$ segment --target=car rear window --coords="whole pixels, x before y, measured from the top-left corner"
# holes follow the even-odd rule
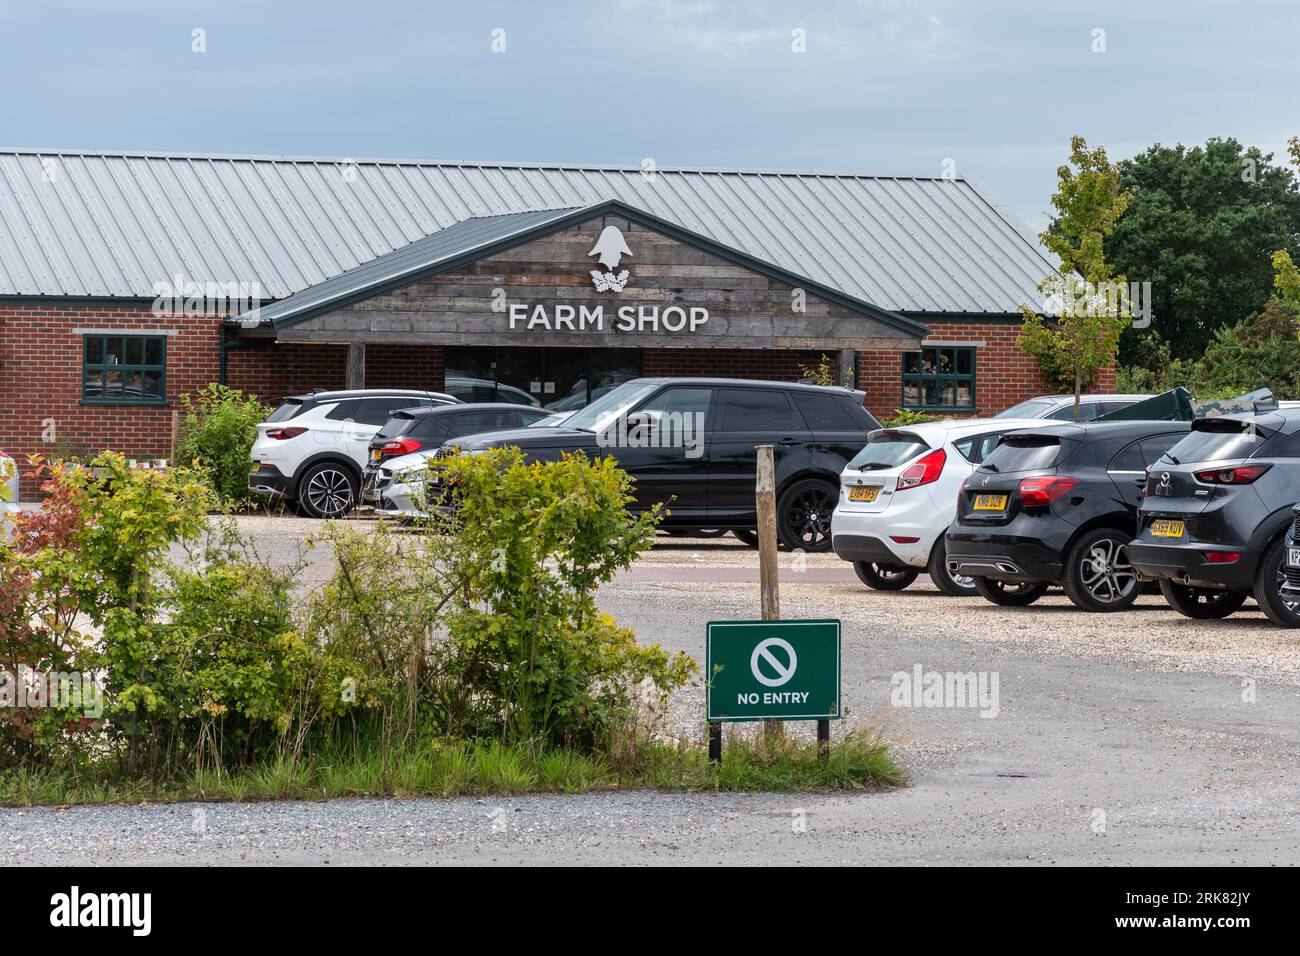
[[[1192,430],[1166,453],[1177,462],[1182,463],[1249,458],[1260,448],[1264,434],[1256,429],[1248,428],[1246,422],[1237,420],[1221,420]]]
[[[848,467],[860,470],[874,470],[890,468],[908,461],[929,449],[928,445],[913,435],[903,434],[885,434],[878,436],[874,436],[862,450],[848,463]]]
[[[406,416],[390,418],[380,429],[376,436],[378,438],[395,438],[408,432],[416,425],[416,419]]]
[[[831,395],[821,395],[812,393],[794,392],[793,397],[808,426],[815,431],[862,431],[865,426],[865,416],[853,414],[853,407],[856,403],[851,400],[843,400]]]
[[[1035,399],[1030,399],[1013,406],[992,417],[1019,418],[1037,418],[1051,411],[1056,407],[1055,403],[1049,400]]]
[[[302,412],[304,408],[304,403],[300,400],[291,399],[285,402],[281,405],[271,414],[267,420],[269,422],[280,422],[288,420],[296,416]]]
[[[1038,470],[1055,466],[1060,458],[1062,447],[1057,437],[1040,435],[1006,435],[983,461],[983,468],[1005,473]]]

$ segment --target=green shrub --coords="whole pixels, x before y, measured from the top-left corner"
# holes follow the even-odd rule
[[[896,409],[893,417],[880,421],[883,428],[895,428],[906,427],[911,425],[944,420],[944,416],[938,416],[915,410]]]
[[[1260,388],[1270,388],[1278,398],[1300,398],[1300,339],[1297,335],[1296,313],[1274,298],[1259,312],[1237,324],[1216,330],[1200,363],[1203,389],[1215,394],[1203,396],[1193,390],[1197,397],[1230,397]]]
[[[643,689],[661,700],[688,681],[698,668],[684,653],[670,657],[660,646],[640,646],[632,633],[596,608],[595,590],[650,547],[659,511],[630,516],[630,478],[608,458],[592,461],[581,455],[566,455],[560,461],[527,463],[519,449],[501,449],[481,454],[461,455],[435,462],[441,480],[456,490],[457,510],[452,518],[430,523],[430,548],[446,579],[443,620],[449,638],[435,647],[443,694],[456,701],[446,712],[463,715],[464,725],[453,729],[479,735],[590,746],[626,715]]]
[[[196,463],[204,470],[213,489],[224,503],[235,506],[247,504],[251,499],[247,481],[251,448],[257,436],[256,425],[268,417],[272,409],[240,391],[212,382],[193,397],[187,394],[181,396],[183,411],[177,455],[179,462]]]

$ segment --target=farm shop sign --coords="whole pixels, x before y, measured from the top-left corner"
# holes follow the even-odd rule
[[[550,308],[541,304],[512,303],[508,307],[509,329],[527,331],[657,333],[697,333],[709,320],[709,309],[702,307],[623,305],[608,309],[603,305],[556,305]]]

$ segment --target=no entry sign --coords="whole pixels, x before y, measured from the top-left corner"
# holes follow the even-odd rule
[[[806,720],[836,719],[840,716],[840,621],[831,619],[814,620],[748,621],[721,621],[708,623],[706,649],[707,721]]]

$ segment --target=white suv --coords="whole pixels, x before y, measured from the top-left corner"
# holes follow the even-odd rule
[[[396,409],[460,403],[458,399],[444,393],[415,390],[387,389],[360,389],[316,393],[288,398],[266,421],[257,425],[258,435],[252,447],[248,489],[254,493],[298,502],[299,511],[314,518],[335,518],[347,513],[357,503],[370,440]]]
[[[958,597],[977,594],[972,579],[950,573],[946,563],[944,533],[955,518],[957,495],[962,484],[1006,432],[1059,424],[1049,419],[1016,419],[994,418],[940,421],[871,432],[867,446],[847,464],[840,477],[840,496],[831,521],[832,545],[837,556],[853,563],[859,579],[872,588],[890,590],[904,589],[924,570],[944,593]]]

